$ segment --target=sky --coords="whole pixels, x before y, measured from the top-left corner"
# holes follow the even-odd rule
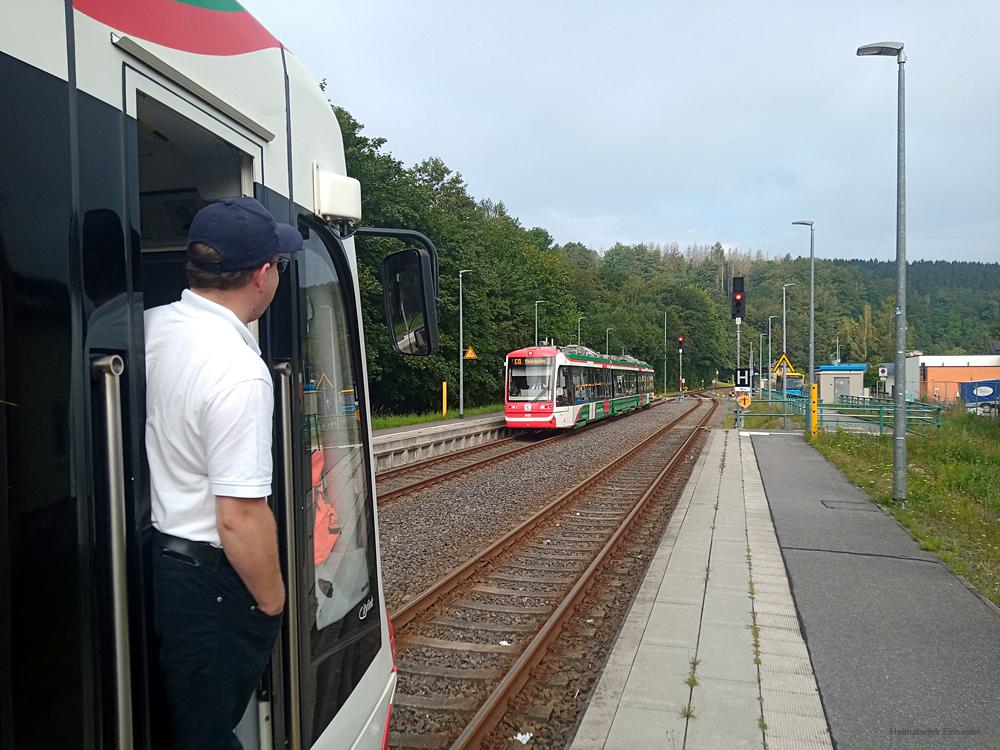
[[[714,244],[776,256],[809,254],[808,230],[791,221],[814,220],[817,257],[895,259],[897,63],[893,57],[857,57],[858,46],[887,40],[905,43],[907,259],[1000,261],[1000,63],[994,46],[1000,26],[1000,4],[994,0],[786,2],[691,0],[544,1],[398,0],[241,0],[318,79],[328,79],[327,96],[365,125],[366,136],[387,138],[386,149],[407,166],[435,156],[464,178],[471,196],[503,203],[524,227],[544,227],[558,243],[581,242],[599,251],[621,243]]]

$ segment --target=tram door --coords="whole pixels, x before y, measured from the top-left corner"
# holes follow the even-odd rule
[[[260,146],[231,129],[219,127],[219,116],[204,118],[193,106],[164,91],[148,90],[136,93],[138,191],[140,212],[144,308],[176,301],[187,282],[183,269],[187,228],[196,210],[216,199],[240,194],[257,196],[279,221],[297,222],[305,243],[282,279],[270,309],[251,329],[273,374],[275,386],[274,477],[271,502],[279,527],[279,542],[288,595],[284,625],[270,665],[236,732],[246,749],[274,746],[311,747],[352,695],[368,717],[386,681],[362,680],[382,649],[375,521],[366,435],[359,320],[352,271],[342,245],[323,224],[260,183]]]

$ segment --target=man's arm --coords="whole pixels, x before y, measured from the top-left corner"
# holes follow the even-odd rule
[[[251,499],[222,496],[216,496],[217,528],[227,558],[253,596],[261,611],[269,615],[279,614],[284,609],[285,591],[278,560],[277,529],[273,514],[264,497]]]

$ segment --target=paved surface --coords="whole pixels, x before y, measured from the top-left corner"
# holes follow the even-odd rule
[[[1000,748],[1000,613],[973,593],[931,554],[920,550],[908,533],[800,438],[787,435],[755,435],[752,439],[777,534],[834,742],[839,750],[895,748]]]
[[[692,749],[766,748],[831,748],[830,741],[807,650],[801,634],[750,439],[732,431],[715,430],[699,460],[636,599],[575,738],[573,748],[587,750],[598,748],[685,748]]]

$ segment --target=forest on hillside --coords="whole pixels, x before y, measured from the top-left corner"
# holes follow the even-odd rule
[[[464,338],[480,357],[465,366],[466,406],[499,401],[505,353],[533,343],[535,300],[546,300],[538,306],[539,337],[561,344],[580,342],[596,350],[632,354],[656,367],[658,389],[665,380],[673,386],[678,376],[677,335],[684,335],[684,373],[688,387],[696,387],[732,370],[736,357],[735,327],[730,317],[729,292],[732,276],[745,277],[747,312],[742,328],[742,363],[746,364],[750,346],[767,349],[767,319],[771,316],[773,358],[781,352],[782,284],[796,284],[787,289],[787,350],[800,371],[807,367],[809,258],[774,258],[722,246],[635,245],[617,244],[602,253],[575,242],[558,245],[543,227],[526,228],[499,202],[471,197],[461,176],[435,157],[408,168],[390,154],[384,139],[363,134],[363,125],[343,109],[335,108],[343,132],[348,174],[362,182],[364,225],[415,229],[432,238],[440,254],[440,337],[438,354],[426,358],[400,356],[392,350],[385,331],[378,268],[383,257],[399,247],[390,240],[359,238],[356,242],[373,410],[380,412],[423,411],[440,404],[440,381],[450,381],[449,393],[458,400],[458,270],[473,269],[463,278]],[[919,260],[908,267],[908,347],[935,354],[986,353],[990,339],[1000,339],[1000,264]],[[816,259],[816,364],[832,361],[839,343],[840,361],[877,363],[892,360],[895,266],[893,262]]]

